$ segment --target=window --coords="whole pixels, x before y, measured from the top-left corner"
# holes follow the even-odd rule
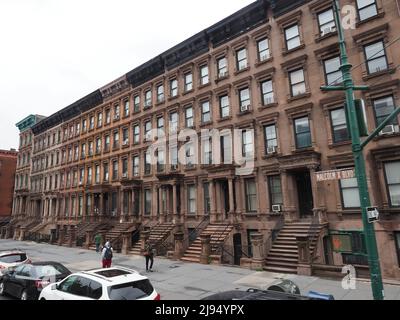
[[[170,133],[174,133],[177,132],[178,128],[178,120],[179,122],[178,113],[176,112],[170,114],[170,121],[169,125]]]
[[[83,214],[83,196],[79,196],[78,201],[78,215],[81,217]]]
[[[97,138],[96,141],[96,154],[102,153],[101,152],[101,138]]]
[[[306,91],[305,78],[303,69],[299,69],[291,72],[289,72],[290,82],[291,92],[291,96],[294,97],[305,93]]]
[[[364,46],[364,49],[367,62],[368,72],[370,74],[388,69],[388,65],[385,52],[383,41],[380,41]]]
[[[251,130],[245,130],[243,131],[242,132],[242,153],[243,157],[248,158],[249,158],[253,157],[254,153],[253,133],[253,131]]]
[[[160,84],[162,85],[157,86],[157,102],[160,103],[164,101],[164,85]]]
[[[119,132],[117,131],[116,130],[113,134],[113,148],[119,148]]]
[[[185,145],[185,163],[187,167],[192,167],[194,163],[195,151],[195,149],[193,143],[188,143],[186,144]]]
[[[104,139],[104,147],[106,152],[109,151],[110,147],[110,136],[108,135],[106,135]]]
[[[151,213],[152,199],[152,193],[150,189],[146,189],[144,190],[145,202],[144,214],[146,215],[150,215]]]
[[[129,159],[125,158],[123,159],[122,160],[122,177],[124,178],[128,178],[128,160]]]
[[[143,172],[147,175],[151,174],[151,155],[150,151],[147,151],[145,154],[145,172]]]
[[[140,96],[138,95],[134,97],[134,112],[139,112],[140,110]]]
[[[286,44],[287,50],[290,50],[299,47],[301,43],[300,38],[299,28],[297,24],[296,25],[289,27],[285,29],[285,34]]]
[[[98,113],[97,118],[97,127],[101,127],[102,126],[103,114],[104,113]]]
[[[332,9],[328,9],[328,10],[318,13],[318,22],[320,31],[320,35],[323,36],[335,31],[336,31],[336,25],[333,11]]]
[[[129,144],[129,132],[128,128],[123,128],[122,131],[122,138],[123,144],[124,146],[128,146]]]
[[[357,0],[357,5],[360,22],[374,16],[378,14],[376,2],[376,0]]]
[[[82,122],[82,131],[85,132],[87,131],[87,121],[85,118]]]
[[[209,72],[208,65],[207,65],[200,67],[200,84],[203,85],[208,84],[209,82]]]
[[[81,146],[81,158],[85,158],[86,154],[86,145],[84,142]],[[72,149],[69,149],[69,161],[71,156],[71,160],[72,158]]]
[[[222,163],[227,164],[231,164],[232,162],[232,137],[229,135],[225,135],[220,138],[221,152],[221,159]]]
[[[188,185],[187,188],[187,197],[188,204],[187,202],[188,208],[188,214],[195,214],[196,212],[196,189],[195,185]]]
[[[139,156],[134,156],[133,159],[133,176],[135,177],[139,176],[139,164],[140,166]]]
[[[351,253],[342,253],[343,263],[350,265],[368,265],[368,260],[367,253],[364,236],[363,232],[355,231],[346,231],[342,232],[350,236],[351,249]]]
[[[112,178],[113,180],[117,180],[119,178],[118,175],[118,161],[116,160],[115,159],[112,163],[112,167],[113,169],[112,174]]]
[[[273,91],[272,80],[268,80],[261,83],[261,89],[262,101],[263,105],[266,105],[274,103],[274,96]]]
[[[87,184],[92,184],[92,167],[88,167],[87,170]]]
[[[211,204],[209,188],[209,183],[207,182],[203,184],[204,203],[204,212],[205,214],[209,214],[211,211]]]
[[[356,178],[351,178],[353,179],[344,179],[340,180],[340,186],[342,198],[342,204],[344,208],[360,208],[360,205],[359,192],[357,180]]]
[[[103,180],[106,182],[110,181],[109,180],[109,165],[108,163],[104,163],[103,166]]]
[[[271,210],[273,205],[282,205],[283,203],[283,198],[281,184],[281,179],[279,175],[275,175],[277,176],[270,176],[268,177],[268,181],[270,200],[270,202]]]
[[[111,121],[111,113],[110,109],[108,109],[105,111],[106,119],[106,124],[109,124]]]
[[[296,148],[304,148],[311,147],[311,133],[310,128],[309,121],[308,117],[303,117],[294,120],[295,131],[296,141]]]
[[[159,149],[157,153],[157,172],[164,172],[165,166],[165,161],[164,150],[160,149]]]
[[[145,124],[144,130],[145,136],[145,140],[148,141],[151,139],[151,135],[152,125],[150,120],[148,121],[146,121]]]
[[[239,90],[239,97],[240,111],[243,112],[244,112],[249,110],[250,102],[250,92],[249,88],[246,88]]]
[[[95,117],[93,116],[92,115],[89,119],[89,129],[92,130],[94,129],[95,123]]]
[[[239,71],[247,68],[248,64],[247,63],[247,53],[246,48],[242,48],[236,52],[236,56],[237,70]]]
[[[95,183],[98,184],[100,183],[100,167],[101,166],[97,165],[95,167]]]
[[[133,142],[134,144],[138,144],[140,141],[140,126],[138,125],[134,125],[133,128]]]
[[[202,153],[202,160],[201,158],[202,164],[203,164],[207,165],[212,164],[212,141],[211,137],[206,138],[208,139],[202,139],[201,143]]]
[[[258,58],[260,62],[264,61],[270,58],[270,53],[268,40],[269,39],[265,38],[263,39],[262,39],[257,42],[258,54]]]
[[[194,123],[193,114],[193,108],[191,107],[189,107],[185,109],[185,122],[186,128],[190,128],[193,127]]]
[[[324,67],[325,73],[326,85],[335,85],[341,83],[343,80],[342,75],[342,71],[339,69],[341,65],[340,57],[333,57],[335,58],[328,59],[324,61]]]
[[[185,74],[184,78],[185,84],[184,89],[185,87],[185,92],[191,91],[193,88],[193,77],[192,73],[188,73],[186,74]]]
[[[378,126],[393,112],[395,108],[394,103],[393,96],[388,96],[386,97],[385,97],[373,100],[374,112],[375,112],[376,126]],[[392,124],[394,125],[398,124],[397,118],[395,117],[388,125]]]
[[[394,232],[396,245],[396,248],[398,260],[398,264],[400,267],[400,232]]]
[[[157,136],[159,137],[163,137],[164,135],[164,119],[163,117],[159,117],[158,119],[157,117]]]
[[[129,100],[125,100],[124,103],[124,115],[125,117],[129,116],[130,107],[129,102]]]
[[[257,210],[257,203],[256,186],[255,179],[247,179],[245,184],[246,200],[246,208],[247,212],[256,212]]]
[[[226,57],[223,57],[217,60],[218,75],[218,78],[220,78],[224,77],[228,75],[228,70],[227,61]]]
[[[219,98],[220,110],[220,114],[221,118],[229,117],[230,113],[229,99],[227,95],[225,95],[220,97]]]
[[[267,154],[270,153],[271,153],[271,148],[273,148],[274,149],[273,152],[275,152],[275,149],[277,146],[278,145],[277,140],[276,128],[275,124],[271,124],[273,125],[264,126],[265,140],[265,149]]]
[[[393,207],[400,207],[400,161],[395,161],[397,162],[393,162],[385,163],[385,169],[387,185],[390,199],[390,205]]]
[[[114,106],[114,120],[118,120],[120,117],[120,108],[119,104],[118,104]]]
[[[151,107],[152,103],[152,94],[151,90],[147,90],[145,93],[145,108],[147,108]]]
[[[201,105],[202,119],[202,123],[210,122],[211,121],[211,117],[210,102],[208,101],[204,102],[202,102]]]
[[[80,123],[76,123],[75,130],[76,135],[79,135],[80,133]]]
[[[116,191],[115,193],[114,191],[111,195],[111,212],[112,216],[116,216],[117,215],[118,203],[118,199]]]
[[[348,141],[350,139],[349,132],[347,126],[346,116],[344,107],[339,109],[337,109],[330,111],[331,121],[332,126],[333,140],[335,143],[344,141]]]
[[[178,94],[178,83],[177,79],[172,79],[174,80],[170,80],[170,96],[172,97],[176,97]]]
[[[90,141],[89,144],[89,149],[88,153],[89,151],[89,156],[92,156],[93,154],[94,146],[93,141]]]
[[[170,158],[171,170],[177,170],[178,166],[178,150],[177,146],[170,146],[170,150],[169,148],[170,154]]]

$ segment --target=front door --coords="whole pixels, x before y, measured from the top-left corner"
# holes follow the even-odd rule
[[[229,194],[228,183],[226,180],[222,180],[224,181],[221,181],[221,188],[223,196],[223,212],[226,220],[227,218],[228,220],[229,204]]]
[[[242,247],[241,234],[239,233],[237,233],[233,235],[234,253],[234,264],[236,265],[240,265],[240,260],[242,256]]]
[[[313,198],[312,193],[311,180],[310,175],[308,171],[303,171],[295,174],[296,183],[297,187],[298,199],[298,207],[300,214],[300,218],[307,218],[312,216],[313,212]]]

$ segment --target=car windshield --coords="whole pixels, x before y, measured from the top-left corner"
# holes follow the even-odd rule
[[[70,271],[62,265],[55,264],[53,265],[36,265],[35,268],[35,273],[38,278],[51,277],[56,277],[60,275],[66,275],[70,274]]]
[[[109,296],[111,300],[135,300],[139,299],[144,298],[150,295],[154,290],[151,284],[147,278],[143,280],[113,286],[108,289]]]
[[[7,255],[0,257],[0,262],[7,263],[17,263],[25,261],[27,258],[26,254],[9,254],[11,255]]]

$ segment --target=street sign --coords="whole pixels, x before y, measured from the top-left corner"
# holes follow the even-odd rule
[[[323,181],[338,180],[355,178],[355,172],[354,168],[346,168],[348,169],[344,169],[325,171],[317,172],[315,173],[317,182]]]
[[[377,207],[368,207],[367,210],[368,222],[371,223],[378,221],[379,221],[379,212]]]

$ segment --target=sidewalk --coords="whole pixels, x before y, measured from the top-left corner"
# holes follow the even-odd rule
[[[170,260],[159,257],[155,257],[153,273],[145,273],[145,259],[140,256],[127,256],[115,253],[113,264],[135,269],[139,272],[147,275],[164,300],[198,300],[211,294],[223,291],[237,289],[246,290],[250,288],[266,289],[272,284],[280,279],[290,279],[299,286],[302,295],[306,295],[310,290],[333,295],[336,300],[372,300],[372,295],[369,282],[364,280],[357,280],[355,290],[343,290],[340,280],[323,279],[318,277],[281,274],[266,272],[259,272],[232,266],[203,265]],[[100,253],[79,248],[69,248],[31,242],[23,242],[8,240],[0,240],[0,250],[15,248],[26,250],[32,260],[49,260],[61,262],[72,271],[86,270],[100,267]],[[389,300],[400,300],[400,286],[385,284],[385,297]]]

